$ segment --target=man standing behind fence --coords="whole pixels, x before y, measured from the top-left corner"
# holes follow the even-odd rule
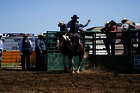
[[[115,47],[116,37],[117,27],[117,23],[113,20],[111,20],[109,24],[110,24],[109,28],[110,26],[110,33],[111,35],[110,34],[111,38],[111,55],[115,55]]]
[[[106,34],[106,37],[103,41],[105,45],[108,55],[110,55],[110,45],[109,47],[111,39],[110,36],[110,31],[109,33],[110,30],[109,25],[109,21],[107,21],[104,28],[101,29],[102,32]]]
[[[112,54],[110,55],[115,55],[115,47],[116,35],[117,29],[116,22],[112,20],[111,21],[106,23],[105,26],[101,31],[105,32],[106,34],[106,39],[104,41],[108,54],[108,55]],[[110,51],[110,45],[111,47],[111,54]]]
[[[35,43],[36,43],[36,48],[35,46],[36,54],[36,70],[46,70],[47,63],[46,65],[45,62],[46,64],[46,46],[43,34],[39,34],[37,39]]]
[[[132,54],[131,53],[133,45],[132,42],[132,38],[135,38],[135,32],[131,30],[135,29],[135,27],[134,23],[125,18],[123,18],[122,22],[121,20],[122,24],[122,38],[124,49],[124,54],[128,55]]]
[[[0,69],[1,67],[1,60],[3,49],[3,42],[1,38],[2,38],[2,34],[0,32]]]
[[[32,42],[28,39],[28,35],[26,33],[25,35],[24,33],[23,38],[20,43],[20,48],[21,60],[22,70],[26,70],[30,70],[30,56],[32,52]],[[25,65],[26,63],[26,67]],[[27,66],[27,69],[26,68]]]

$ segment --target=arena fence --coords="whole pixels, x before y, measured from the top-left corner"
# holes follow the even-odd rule
[[[124,50],[123,45],[121,41],[121,32],[117,32],[116,35],[117,35],[116,39],[115,48],[115,55],[107,55],[107,53],[103,40],[107,38],[106,37],[105,33],[94,31],[86,31],[78,34],[81,34],[81,39],[84,45],[85,50],[86,50],[90,51],[87,53],[89,54],[88,58],[84,59],[83,62],[83,67],[85,67],[87,63],[88,64],[95,64],[106,65],[108,68],[108,64],[110,64],[110,66],[119,64],[119,66],[130,65],[135,68],[138,69],[140,68],[140,57],[138,52],[139,50],[139,42],[140,34],[139,36],[140,30],[134,30],[132,33],[136,35],[135,38],[132,38],[132,43],[133,47],[131,51],[131,55],[125,55],[123,54]],[[52,70],[63,70],[62,55],[59,50],[59,49],[56,48],[57,35],[63,33],[59,31],[47,31],[46,34],[45,39],[46,37],[46,44],[47,52],[46,61],[47,69],[45,69],[49,71]],[[19,51],[5,51],[7,52],[3,52],[2,61],[2,68],[12,68],[17,69],[21,68],[21,64],[20,55]],[[34,69],[36,60],[35,57],[35,53],[34,51],[31,57],[32,66]],[[68,58],[66,58],[66,62],[68,66]],[[77,59],[79,58],[75,57],[75,61],[79,60]],[[105,60],[102,60],[103,59]],[[118,61],[120,62],[117,62]],[[123,61],[125,62],[122,62]],[[75,65],[76,67],[76,64]]]
[[[135,30],[130,34],[134,35],[132,38],[131,43],[133,47],[131,47],[131,53],[130,55],[124,54],[124,49],[123,45],[121,41],[121,37],[122,33],[120,32],[116,32],[115,52],[115,55],[107,55],[107,51],[105,46],[104,41],[106,38],[106,37],[105,33],[94,31],[86,31],[82,33],[78,33],[81,34],[81,39],[84,45],[85,50],[87,50],[89,51],[89,55],[87,59],[84,59],[84,67],[86,66],[85,64],[90,64],[92,68],[96,69],[95,68],[95,64],[100,66],[104,68],[108,68],[111,70],[116,69],[114,70],[124,71],[128,71],[133,69],[134,68],[138,69],[140,68],[140,64],[139,50],[139,30]],[[62,58],[62,56],[60,52],[56,47],[57,34],[62,34],[62,32],[48,31],[47,32],[47,37],[46,35],[47,41],[47,46],[48,54],[47,58],[48,64],[48,70],[58,69],[56,68],[59,67],[59,69],[63,69]]]

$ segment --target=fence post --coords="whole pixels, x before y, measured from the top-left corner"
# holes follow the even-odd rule
[[[94,32],[92,36],[92,43],[93,45],[92,44],[93,50],[93,55],[96,55],[96,33]]]
[[[48,31],[46,31],[46,37],[45,35],[46,43],[46,69],[48,72]]]

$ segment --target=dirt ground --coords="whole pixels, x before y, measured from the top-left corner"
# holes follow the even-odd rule
[[[0,93],[140,93],[140,74],[132,74],[116,73],[107,72],[87,71],[83,71],[82,73],[73,75],[69,73],[57,72],[45,72],[29,71],[25,71],[15,70],[17,71],[9,70],[0,70]]]

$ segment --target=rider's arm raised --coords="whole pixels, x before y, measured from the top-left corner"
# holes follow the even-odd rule
[[[89,24],[91,20],[89,18],[88,21],[85,25],[81,24],[80,25],[79,27],[85,27]]]

